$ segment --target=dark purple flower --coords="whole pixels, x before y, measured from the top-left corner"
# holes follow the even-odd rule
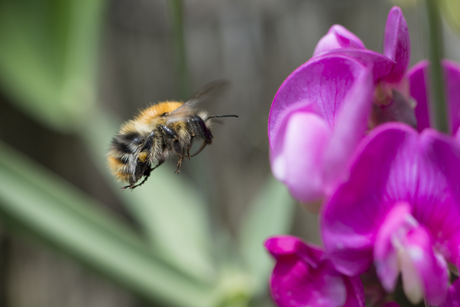
[[[270,287],[273,299],[279,307],[301,307],[306,306],[343,307],[364,307],[364,297],[363,288],[359,277],[348,277],[341,274],[335,270],[330,261],[324,258],[324,253],[320,248],[306,243],[295,237],[289,236],[270,237],[265,243],[265,246],[275,259],[276,263],[270,281]]]
[[[389,123],[377,127],[362,141],[352,162],[349,180],[338,188],[323,208],[321,219],[321,231],[326,252],[337,270],[346,275],[354,276],[367,270],[373,262],[379,277],[385,289],[390,293],[394,288],[399,274],[401,271],[405,293],[412,302],[417,302],[424,297],[429,304],[437,305],[443,302],[446,296],[448,285],[448,272],[446,261],[458,267],[460,262],[460,145],[456,140],[431,129],[425,129],[421,134],[406,125],[399,123]]]

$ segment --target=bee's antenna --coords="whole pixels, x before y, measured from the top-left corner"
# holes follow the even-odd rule
[[[212,115],[210,116],[209,116],[204,120],[205,122],[209,120],[209,119],[216,118],[231,117],[239,118],[238,117],[237,115]]]

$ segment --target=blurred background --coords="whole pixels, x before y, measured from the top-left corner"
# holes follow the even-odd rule
[[[291,233],[319,244],[316,217],[295,204],[284,188],[273,180],[268,159],[267,121],[272,98],[283,81],[294,69],[310,58],[317,42],[333,24],[341,24],[357,35],[369,49],[381,52],[387,14],[396,1],[336,0],[170,0],[0,0],[0,306],[16,307],[35,306],[116,306],[123,307],[146,306],[272,306],[266,282],[273,264],[263,249],[263,240],[272,234]],[[107,149],[119,126],[149,104],[167,100],[185,100],[203,85],[217,79],[228,79],[233,86],[223,98],[202,106],[212,114],[239,114],[239,119],[230,118],[213,128],[214,143],[198,156],[184,162],[180,176],[174,175],[175,158],[154,172],[145,185],[132,191],[119,191],[121,185],[109,174],[106,164]],[[411,65],[426,58],[426,27],[423,4],[419,1],[398,1],[407,20],[411,39]],[[460,40],[455,28],[444,22],[444,51],[447,58],[460,62]]]

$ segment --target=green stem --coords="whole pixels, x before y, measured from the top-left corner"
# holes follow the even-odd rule
[[[446,103],[443,72],[441,64],[441,60],[443,53],[443,44],[438,0],[426,0],[426,4],[428,23],[428,44],[430,67],[430,73],[429,77],[430,83],[430,110],[432,127],[442,132],[450,133],[450,129],[448,124]]]
[[[188,73],[186,57],[185,41],[184,36],[183,8],[183,4],[182,0],[169,0],[169,7],[170,13],[173,29],[174,41],[174,45],[176,61],[176,77],[178,81],[179,94],[182,99],[187,99],[189,95],[188,77]]]

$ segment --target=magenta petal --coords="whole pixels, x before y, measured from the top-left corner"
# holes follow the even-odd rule
[[[404,200],[417,189],[416,175],[413,171],[417,149],[417,132],[405,125],[397,123],[389,123],[380,126],[373,130],[361,143],[357,150],[356,157],[352,165],[348,182],[340,186],[323,208],[323,213],[321,217],[321,232],[326,251],[337,269],[345,275],[352,276],[362,273],[367,270],[373,261],[373,249],[376,235],[382,219],[397,200]]]
[[[453,282],[451,286],[449,287],[448,292],[446,299],[439,307],[459,307],[460,305],[460,279],[458,279]]]
[[[455,62],[447,60],[443,60],[442,63],[444,69],[444,73],[446,86],[446,98],[448,102],[450,121],[453,134],[457,133],[460,126],[460,65]]]
[[[429,61],[422,61],[412,67],[408,73],[410,84],[410,95],[418,102],[415,111],[418,125],[417,130],[421,131],[426,128],[430,127],[429,118],[429,106],[428,77]],[[448,60],[443,60],[442,64],[444,69],[444,75],[446,87],[446,96],[449,112],[449,123],[452,133],[456,134],[460,126],[460,68],[459,64]]]
[[[363,70],[362,74],[358,77],[350,91],[345,98],[344,107],[337,115],[331,138],[324,152],[323,160],[324,170],[324,181],[326,194],[333,191],[337,182],[345,181],[349,176],[347,171],[348,161],[352,155],[358,143],[363,137],[368,124],[368,119],[372,104],[371,103],[374,91],[373,81],[371,72],[367,70]]]
[[[415,110],[415,115],[417,119],[417,130],[420,132],[426,128],[430,128],[429,110],[427,88],[427,79],[425,75],[425,71],[429,64],[429,62],[425,60],[418,63],[412,67],[408,73],[408,75],[410,86],[410,95],[416,100],[417,104]]]
[[[356,276],[352,277],[344,277],[344,280],[347,293],[346,301],[343,307],[365,307],[365,298],[363,285],[359,276]]]
[[[355,35],[342,26],[340,25],[333,25],[325,36],[321,38],[316,47],[313,56],[315,56],[323,52],[335,49],[348,48],[352,48],[365,49],[365,47],[361,40]]]
[[[460,252],[458,247],[460,242],[460,182],[459,178],[460,168],[460,144],[453,139],[431,129],[427,129],[422,133],[421,140],[424,155],[422,157],[423,161],[422,165],[419,169],[419,189],[416,200],[414,198],[414,208],[413,215],[419,222],[428,228],[439,246],[438,249],[448,261],[460,266]]]
[[[387,57],[381,54],[371,50],[363,49],[341,49],[337,50],[333,50],[326,52],[318,57],[337,55],[348,57],[360,63],[364,66],[368,67],[372,67],[374,80],[376,82],[381,79],[385,77],[392,71],[395,66],[395,62]]]
[[[326,121],[329,126],[332,126],[336,113],[340,108],[348,91],[356,79],[364,68],[360,63],[350,58],[338,55],[336,56],[322,56],[311,60],[301,66],[290,75],[281,86],[276,94],[271,107],[268,125],[268,131],[270,146],[273,150],[273,143],[276,142],[281,125],[281,119],[289,108],[293,106],[310,106],[313,111]]]
[[[278,306],[282,307],[321,306],[340,307],[344,305],[346,298],[346,290],[342,276],[336,271],[328,261],[320,260],[317,257],[320,250],[316,247],[304,243],[300,240],[294,237],[288,236],[276,237],[267,240],[265,245],[268,250],[276,258],[276,264],[271,277],[270,284],[272,296]]]
[[[293,236],[289,236],[278,236],[272,237],[266,240],[264,244],[266,248],[275,259],[280,259],[280,257],[287,256],[298,253],[301,258],[312,266],[317,268],[317,264],[321,261],[323,256],[323,252],[320,248],[310,244],[308,245],[306,244],[298,238]]]
[[[390,11],[387,20],[384,39],[384,55],[397,63],[389,75],[385,77],[385,81],[390,82],[399,82],[404,75],[408,67],[410,59],[410,39],[407,25],[401,10],[399,7],[393,7]]]

